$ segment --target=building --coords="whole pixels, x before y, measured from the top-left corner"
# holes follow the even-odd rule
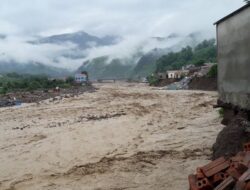
[[[157,73],[157,78],[159,79],[163,79],[161,80],[168,78],[168,74],[166,73]]]
[[[218,87],[220,96],[219,98],[222,102],[226,103],[230,103],[241,108],[250,110],[250,4],[246,4],[246,5],[225,17],[215,23],[217,27],[218,68]]]
[[[168,78],[173,79],[179,79],[188,75],[189,73],[189,71],[187,70],[174,70],[172,71],[167,71]]]
[[[79,73],[75,74],[75,82],[79,84],[86,83],[88,81],[88,77],[87,74],[82,72],[83,73]]]

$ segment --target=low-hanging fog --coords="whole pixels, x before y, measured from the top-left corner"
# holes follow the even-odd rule
[[[81,65],[83,61],[94,58],[107,55],[114,58],[126,58],[140,52],[145,53],[155,48],[167,48],[180,41],[186,36],[194,32],[197,32],[205,38],[210,38],[215,37],[215,26],[212,24],[217,20],[235,10],[243,5],[243,1],[239,0],[212,0],[208,1],[204,0],[187,0],[183,1],[161,0],[110,0],[106,1],[100,0],[94,0],[90,1],[86,0],[27,0],[20,2],[20,0],[9,0],[1,2],[0,11],[0,62],[9,62],[14,61],[22,64],[30,62],[36,62],[70,69],[74,69]],[[115,43],[97,46],[96,43],[90,41],[88,48],[78,48],[77,45],[69,41],[61,43],[34,43],[42,38],[54,35],[77,32],[84,31],[91,35],[101,38],[105,36],[112,36],[117,39]],[[165,40],[171,34],[178,36],[172,40]],[[162,41],[152,37],[162,37]]]

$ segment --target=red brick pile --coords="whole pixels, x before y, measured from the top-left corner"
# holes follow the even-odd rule
[[[231,159],[226,159],[222,157],[204,166],[196,169],[196,175],[189,175],[190,190],[250,190],[250,143],[244,144],[244,152],[239,152],[236,156],[229,158]]]

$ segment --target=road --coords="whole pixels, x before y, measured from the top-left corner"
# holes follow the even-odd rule
[[[116,83],[112,84],[97,84],[98,91],[91,93],[86,93],[77,97],[62,99],[47,100],[37,104],[26,104],[19,107],[0,108],[0,190],[121,190],[188,190],[188,183],[187,178],[188,174],[195,172],[195,168],[209,162],[211,147],[217,135],[222,128],[217,110],[212,107],[216,102],[217,92],[187,91],[170,91],[160,90],[140,84]]]

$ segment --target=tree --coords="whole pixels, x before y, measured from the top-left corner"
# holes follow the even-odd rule
[[[73,84],[74,82],[74,77],[70,76],[66,78],[66,83]]]
[[[149,82],[150,86],[154,86],[157,85],[158,81],[159,82],[158,78],[154,75],[151,75],[147,77],[147,81]]]
[[[204,66],[205,62],[205,60],[201,59],[199,60],[195,62],[194,61],[194,65],[199,67],[200,66]]]
[[[186,65],[193,64],[197,66],[201,66],[205,63],[212,62],[216,62],[216,46],[215,41],[216,40],[213,39],[209,40],[205,40],[192,49],[192,48],[188,46],[180,51],[178,52],[171,52],[159,58],[156,62],[156,73],[159,72],[164,72],[168,70],[178,70],[182,68],[182,67]]]
[[[244,0],[244,2],[248,4],[249,2],[250,4],[250,0]]]

